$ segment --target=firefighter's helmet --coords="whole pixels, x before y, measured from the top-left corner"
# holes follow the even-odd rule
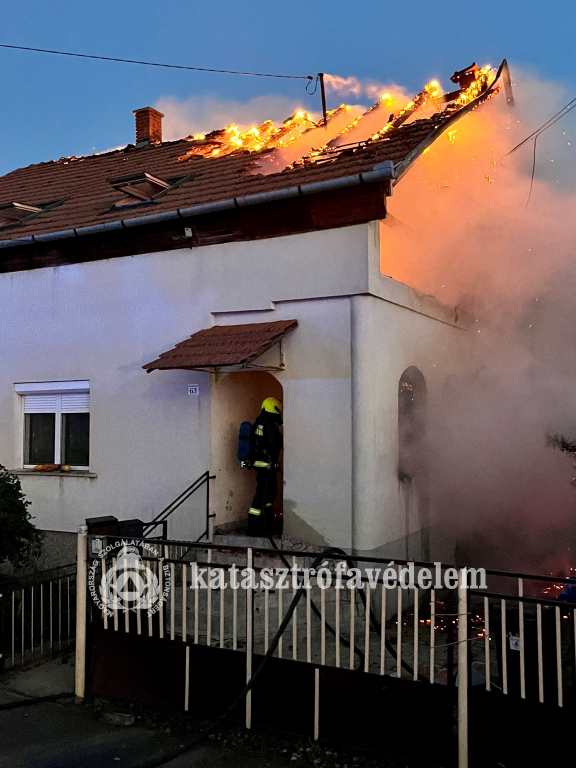
[[[283,410],[282,404],[277,398],[273,397],[268,397],[263,401],[262,406],[262,410],[272,414],[278,415],[282,416]]]

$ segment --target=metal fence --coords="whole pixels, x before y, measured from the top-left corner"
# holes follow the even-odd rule
[[[311,578],[274,655],[279,657],[446,685],[457,683],[458,575],[451,576],[453,586],[447,589],[444,579],[449,566],[434,567],[435,582],[428,587],[418,586],[419,575],[426,564],[415,564],[414,587],[406,587],[408,563],[335,555],[326,558],[326,570],[332,574],[332,584],[323,588]],[[249,600],[253,610],[252,652],[265,653],[315,555],[290,552],[281,553],[298,576],[281,577],[282,587],[263,588],[267,570],[273,569],[275,583],[286,566],[274,550],[232,549],[214,545],[162,542],[162,556],[142,560],[157,577],[161,593],[168,578],[171,586],[165,603],[158,609],[158,621],[139,612],[133,630],[140,634],[246,651],[248,645],[246,619]],[[556,703],[561,707],[574,688],[574,630],[576,608],[553,597],[569,580],[555,577],[511,574],[486,570],[487,589],[467,589],[466,633],[470,648],[471,685],[524,698],[533,693],[536,679],[538,700],[550,695],[550,681],[544,677],[553,673]],[[129,615],[104,601],[103,619],[105,628],[130,630]],[[252,590],[242,589],[242,570],[253,566],[257,580]],[[384,583],[383,572],[388,568],[395,572],[399,584],[392,589]],[[100,560],[101,575],[116,566],[116,557]],[[352,566],[361,572],[360,579],[349,577]],[[230,582],[236,571],[237,589]],[[510,654],[518,653],[511,664]],[[342,577],[337,581],[338,567]]]
[[[42,659],[47,659],[72,645],[75,629],[76,607],[76,563],[64,567],[31,575],[22,579],[8,582],[1,588],[2,594],[0,598],[0,649],[5,669],[12,669],[24,666]]]
[[[304,662],[320,668],[328,666],[457,689],[459,754],[460,768],[467,766],[468,689],[481,687],[492,694],[549,703],[562,707],[573,703],[576,686],[576,606],[557,600],[569,579],[485,570],[485,588],[469,588],[473,580],[483,578],[475,570],[422,563],[413,564],[330,553],[322,561],[321,579],[307,578],[316,553],[280,552],[271,549],[231,548],[205,543],[153,542],[159,548],[154,556],[142,549],[143,564],[156,576],[160,594],[167,594],[156,613],[148,611],[124,612],[104,597],[101,613],[104,628],[194,645],[203,645],[246,652],[246,680],[252,677],[254,657],[266,654],[275,640],[274,657]],[[116,555],[98,561],[98,576],[117,579]],[[186,692],[182,706],[189,709],[189,647],[187,647]],[[319,738],[318,690],[315,692],[314,737]],[[251,727],[251,694],[246,697],[246,726]],[[293,569],[280,585],[277,580],[288,564]],[[254,569],[254,583],[244,582],[246,569]],[[286,621],[289,609],[293,611],[282,635],[276,638],[278,630]],[[299,591],[303,591],[296,608],[291,604]]]

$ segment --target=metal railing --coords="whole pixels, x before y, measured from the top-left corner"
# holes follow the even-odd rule
[[[476,569],[456,568],[439,564],[413,563],[414,586],[408,586],[411,565],[406,561],[391,562],[378,558],[327,553],[323,581],[309,580],[273,655],[315,665],[343,668],[410,681],[457,688],[460,768],[467,767],[468,696],[470,688],[483,688],[491,694],[563,705],[576,703],[576,606],[554,599],[569,579],[486,570],[486,589],[468,589]],[[240,547],[232,549],[208,543],[157,540],[158,556],[143,555],[143,563],[155,574],[162,595],[165,579],[170,579],[171,589],[155,620],[138,610],[134,622],[115,608],[101,611],[105,628],[147,636],[246,652],[246,678],[251,677],[253,655],[266,655],[316,554]],[[262,589],[268,574],[283,569],[281,554],[294,569],[282,586]],[[254,569],[255,583],[242,585],[243,569]],[[246,698],[246,724],[251,727],[251,695]],[[426,567],[433,575],[426,583],[419,580]],[[315,735],[318,739],[318,696],[316,692]],[[102,574],[114,563],[102,560]],[[398,583],[390,588],[392,572]],[[332,575],[332,585],[326,586],[328,573]]]
[[[168,505],[149,523],[144,523],[143,529],[146,536],[149,536],[152,531],[159,526],[162,526],[162,535],[163,539],[167,539],[167,524],[168,518],[190,498],[195,493],[206,484],[206,492],[205,513],[206,527],[204,532],[200,537],[199,541],[204,537],[210,540],[210,520],[216,516],[210,513],[210,481],[215,479],[215,475],[210,475],[208,470],[199,477],[186,489]]]
[[[46,572],[31,575],[19,581],[5,582],[0,597],[0,653],[6,669],[13,669],[47,658],[66,649],[72,644],[75,631],[76,617],[76,563]]]

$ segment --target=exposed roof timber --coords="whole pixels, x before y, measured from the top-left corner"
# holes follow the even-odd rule
[[[501,76],[508,103],[513,106],[514,102],[508,64],[505,58],[500,65],[494,80],[488,88],[474,100],[454,113],[450,118],[438,125],[395,167],[395,177],[394,184],[398,183],[401,179],[423,152],[435,142],[437,138],[448,130],[460,119],[495,94]]]

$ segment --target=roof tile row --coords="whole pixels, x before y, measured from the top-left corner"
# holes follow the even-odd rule
[[[131,146],[111,153],[81,158],[65,158],[16,170],[0,178],[0,204],[14,202],[34,205],[62,199],[62,204],[14,227],[0,229],[0,241],[94,225],[113,221],[161,213],[213,202],[366,172],[376,164],[385,160],[400,161],[442,122],[442,114],[398,127],[386,138],[365,146],[343,150],[328,162],[312,163],[303,167],[265,176],[253,172],[260,153],[240,151],[236,154],[210,158],[197,157],[181,162],[182,155],[190,148],[190,141],[182,140],[137,148]],[[120,195],[109,183],[108,179],[144,171],[166,180],[189,175],[193,178],[157,198],[154,202],[113,209]]]

